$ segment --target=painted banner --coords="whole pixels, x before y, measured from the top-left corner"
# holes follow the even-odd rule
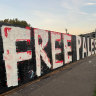
[[[9,89],[13,87],[14,86],[18,86],[23,84],[24,83],[34,80],[34,79],[39,77],[50,72],[51,71],[57,68],[62,67],[67,64],[71,63],[91,55],[96,54],[96,39],[77,36],[69,34],[62,33],[45,30],[34,28],[28,28],[30,27],[23,28],[21,27],[3,24],[3,25],[0,26],[0,93],[5,92],[6,89]]]

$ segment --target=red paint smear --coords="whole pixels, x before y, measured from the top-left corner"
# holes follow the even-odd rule
[[[39,30],[39,28],[34,28],[34,30]]]
[[[18,51],[20,49],[15,49]]]
[[[22,57],[18,58],[21,59],[21,58]]]
[[[30,55],[31,55],[31,51],[26,51],[28,52],[17,52],[17,54],[22,53],[22,54],[26,53]]]
[[[70,34],[65,34],[68,36],[73,36]]]
[[[34,32],[36,30],[42,30],[44,29],[34,28],[33,27]],[[49,32],[49,30],[45,30],[43,31]]]
[[[69,55],[68,58],[69,60]]]
[[[6,61],[8,59],[5,55],[4,58]]]
[[[62,61],[58,61],[55,63],[63,63],[63,59]]]
[[[23,54],[28,52],[17,52],[17,54],[22,53]]]
[[[27,42],[30,46],[30,39],[27,39]]]
[[[10,28],[6,27],[4,29],[6,39],[8,35],[8,31],[9,31],[12,29]]]
[[[7,50],[7,56],[9,54],[9,50]]]
[[[30,39],[16,39],[16,41],[30,41]]]
[[[23,64],[25,62],[21,62],[19,63],[18,61],[17,66],[19,64]]]
[[[27,51],[27,54],[31,55],[31,51]]]
[[[61,41],[61,39],[56,39],[56,41]]]
[[[26,29],[30,30],[31,28],[27,26]]]
[[[69,46],[70,48],[71,50],[71,46]]]
[[[67,42],[71,42],[71,40],[67,40]]]
[[[59,32],[54,31],[50,31],[51,33],[61,35],[61,33]]]
[[[10,69],[11,69],[11,66],[7,64],[7,68]]]
[[[65,48],[67,48],[67,45],[65,45]]]
[[[18,62],[17,64],[19,64]]]
[[[18,78],[18,82],[19,81],[22,79]]]
[[[17,54],[22,53],[26,53],[24,52],[17,52]]]
[[[50,64],[50,59],[48,57],[48,61]]]
[[[27,41],[28,45],[30,45],[30,39],[16,39],[17,43],[19,41]]]
[[[63,37],[61,38],[64,39],[64,35],[70,36],[72,41],[72,35],[70,34],[62,33]]]
[[[38,38],[41,38],[40,34],[39,36],[38,34]]]

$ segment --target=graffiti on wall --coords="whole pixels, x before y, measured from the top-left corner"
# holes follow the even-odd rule
[[[83,37],[73,35],[62,33],[45,30],[34,28],[30,28],[28,27],[24,28],[13,26],[6,25],[2,25],[1,27],[0,34],[0,54],[0,74],[2,74],[0,78],[0,84],[3,86],[5,83],[6,87],[16,86],[23,82],[26,82],[35,78],[33,77],[38,77],[43,75],[57,68],[64,66],[64,65],[86,57],[92,55],[96,53],[96,39]],[[1,69],[3,68],[4,70]]]

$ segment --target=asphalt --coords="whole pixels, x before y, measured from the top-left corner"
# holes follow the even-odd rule
[[[96,86],[96,55],[92,56],[91,56],[77,62],[69,67],[64,69],[64,70],[57,72],[54,74],[41,80],[38,82],[24,86],[23,88],[19,88],[19,90],[15,90],[15,91],[9,94],[4,95],[7,96],[93,96],[94,90]]]

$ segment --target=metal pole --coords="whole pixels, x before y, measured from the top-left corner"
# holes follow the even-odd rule
[[[69,30],[65,29],[66,33],[67,34],[68,34],[67,31]]]

